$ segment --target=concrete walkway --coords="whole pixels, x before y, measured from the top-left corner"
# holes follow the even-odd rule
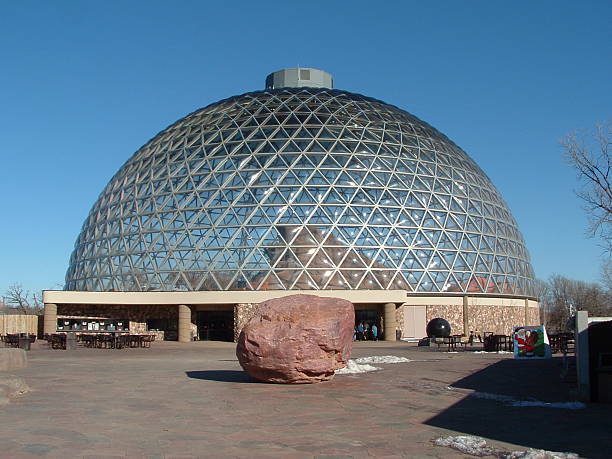
[[[511,451],[532,448],[576,452],[585,457],[609,457],[612,445],[610,406],[594,405],[576,411],[537,407],[512,407],[506,402],[468,396],[475,391],[523,399],[529,397],[551,402],[568,401],[570,388],[559,381],[560,361],[516,362],[509,355],[437,352],[406,343],[365,342],[355,344],[353,356],[391,355],[409,357],[414,362],[379,366],[384,370],[352,376],[337,376],[333,381],[315,385],[288,386],[256,383],[243,373],[235,357],[233,343],[208,342],[180,343],[161,342],[148,349],[79,349],[75,351],[51,350],[37,343],[29,355],[29,367],[13,373],[24,378],[33,391],[1,408],[0,457],[13,458],[38,457],[245,457],[305,457],[450,458],[467,456],[451,449],[432,445],[432,439],[449,435],[483,435],[490,445]]]

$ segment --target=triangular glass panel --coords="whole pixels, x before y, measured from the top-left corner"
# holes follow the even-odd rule
[[[371,272],[367,272],[360,282],[357,288],[365,290],[378,290],[382,288],[376,276]]]
[[[422,276],[420,281],[417,287],[417,291],[426,292],[432,292],[437,290],[437,286],[434,280],[430,277],[428,273],[424,273]]]
[[[321,279],[324,283],[321,287],[322,289],[331,290],[342,290],[347,289],[350,287],[348,283],[344,278],[339,272],[330,270],[326,270],[320,275]]]

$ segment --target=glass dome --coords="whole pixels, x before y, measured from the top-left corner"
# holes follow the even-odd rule
[[[475,162],[441,133],[409,113],[374,99],[336,89],[316,88],[284,88],[253,92],[227,99],[194,112],[164,130],[133,155],[109,182],[90,212],[77,239],[66,277],[66,290],[102,291],[404,289],[410,292],[462,292],[532,296],[533,273],[522,236],[502,197]]]

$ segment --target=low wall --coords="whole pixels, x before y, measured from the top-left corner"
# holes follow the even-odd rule
[[[12,348],[0,348],[0,371],[11,371],[13,370],[27,367],[27,358],[26,351],[22,349]]]

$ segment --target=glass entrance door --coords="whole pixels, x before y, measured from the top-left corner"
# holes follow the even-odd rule
[[[233,311],[198,311],[197,316],[198,340],[233,341]]]

